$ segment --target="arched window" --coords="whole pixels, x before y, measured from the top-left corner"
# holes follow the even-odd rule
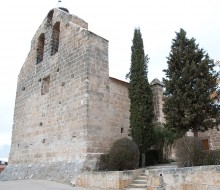
[[[41,62],[43,59],[44,50],[45,40],[45,35],[43,33],[39,36],[38,40],[37,49],[37,53],[36,62],[37,64]]]
[[[53,17],[54,11],[55,10],[52,10],[48,13],[47,18],[47,22],[51,23]]]
[[[60,22],[57,22],[53,27],[52,35],[51,46],[51,55],[53,55],[58,52],[59,44],[60,27]]]
[[[47,18],[47,26],[52,26],[51,23],[52,25],[53,13],[54,15],[54,10],[52,10],[48,13]]]
[[[50,81],[50,76],[45,77],[42,81],[41,91],[41,95],[43,95],[47,93],[49,93]]]

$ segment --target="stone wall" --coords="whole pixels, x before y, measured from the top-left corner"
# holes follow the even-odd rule
[[[137,169],[139,170],[118,171],[102,172],[84,172],[79,175],[78,176],[76,179],[76,186],[78,186],[90,189],[91,190],[121,190],[129,186],[133,179],[137,178],[141,173],[142,171],[142,169]]]
[[[37,179],[41,176],[53,176],[53,180],[59,181],[63,181],[62,173],[71,165],[71,170],[65,179],[71,181],[78,172],[85,170],[93,170],[100,155],[106,152],[114,141],[122,137],[127,137],[129,124],[129,103],[127,83],[113,78],[109,78],[108,53],[108,41],[101,37],[89,31],[87,23],[81,19],[77,17],[59,9],[53,9],[48,14],[38,29],[31,43],[31,49],[21,70],[18,79],[14,116],[14,120],[11,149],[9,159],[9,166],[1,177],[1,179],[23,179],[31,177]],[[59,175],[54,175],[54,171],[61,171]],[[54,169],[50,171],[52,165]]]
[[[110,91],[109,96],[109,111],[108,109],[109,116],[108,125],[111,129],[112,132],[109,134],[111,134],[112,142],[120,138],[124,137],[128,137],[129,129],[129,119],[130,111],[129,113],[130,105],[130,100],[128,96],[128,83],[114,78],[110,77],[109,82]]]
[[[80,173],[83,166],[83,162],[72,160],[74,161],[67,161],[48,163],[42,164],[38,163],[30,164],[26,164],[22,163],[14,165],[8,165],[5,170],[3,170],[0,174],[0,181],[17,180],[42,179],[44,180],[55,181],[68,184],[75,185],[75,180],[79,173]]]
[[[201,132],[198,134],[199,138],[203,141],[207,140],[209,145],[209,149],[212,150],[220,150],[220,131],[216,128],[212,128],[214,129],[209,129],[209,130],[205,132]]]
[[[55,168],[52,170],[65,172],[64,167],[67,171],[70,162],[72,164],[70,175],[66,175],[71,180],[77,172],[84,169],[93,169],[96,163],[97,157],[105,148],[101,143],[105,140],[99,139],[107,125],[105,121],[108,116],[106,112],[101,111],[108,106],[109,89],[108,58],[108,41],[88,30],[88,24],[80,18],[58,9],[53,9],[44,20],[33,38],[30,51],[18,77],[17,91],[16,98],[14,116],[14,120],[11,149],[9,159],[9,168],[1,175],[1,179],[12,179],[25,178],[33,174],[33,178],[46,175],[54,175],[52,173],[42,174],[43,170],[49,172],[52,164]],[[59,32],[59,42],[54,43],[53,35],[54,25],[56,25],[56,32]],[[62,174],[52,177],[57,181],[62,181]],[[32,169],[26,170],[26,165],[32,165]],[[54,44],[60,47],[52,51]]]
[[[93,162],[94,166],[101,153],[106,153],[109,149],[114,141],[123,137],[128,137],[129,123],[129,110],[130,102],[128,96],[128,83],[119,80],[111,77],[107,80],[102,76],[109,76],[105,73],[97,72],[97,73],[93,69],[92,73],[96,73],[97,78],[92,75],[95,75],[91,73],[89,82],[90,83],[89,90],[90,94],[88,104],[89,104],[88,117],[88,135],[86,140],[88,144],[87,154],[90,158],[90,162]]]
[[[85,81],[88,75],[86,65],[90,64],[88,52],[88,39],[95,37],[85,28],[80,27],[72,22],[74,17],[63,11],[54,8],[53,19],[49,25],[46,17],[37,31],[32,41],[31,49],[18,77],[18,81],[14,116],[14,120],[11,149],[9,159],[9,164],[28,163],[47,163],[74,160],[86,160],[86,154],[85,156],[87,146],[85,141],[86,135],[86,129],[87,121],[85,116],[87,112],[87,107],[84,103],[87,86]],[[60,37],[59,50],[55,55],[51,56],[51,40],[53,25],[60,21]],[[44,52],[43,59],[40,63],[36,64],[37,45],[38,38],[42,33],[45,35]],[[83,26],[85,22],[81,20]],[[47,89],[45,92],[46,84],[47,83]]]
[[[144,171],[147,177],[146,183],[147,187],[146,190],[216,190],[220,189],[220,165],[215,166],[205,166],[182,168],[172,168],[150,169]],[[82,173],[77,177],[76,182],[77,186],[85,187],[92,190],[99,190],[103,189],[110,190],[120,190],[128,187],[132,180],[136,178],[141,174],[143,170],[139,169],[139,170],[124,171],[106,172],[89,172]]]
[[[180,168],[162,169],[146,170],[145,173],[148,177],[147,184],[147,190],[201,190],[215,190],[220,189],[220,165],[216,165],[218,166],[202,166],[196,167]]]

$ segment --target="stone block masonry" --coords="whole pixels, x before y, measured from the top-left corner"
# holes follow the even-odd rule
[[[209,149],[214,150],[220,150],[220,132],[219,130],[220,126],[218,126],[218,128],[209,129],[208,131],[204,132],[199,132],[198,137],[199,135],[199,137],[202,141],[203,143],[207,142]]]
[[[220,189],[220,165],[215,165],[217,166],[200,166],[196,167],[178,168],[174,168],[158,169],[146,170],[145,173],[148,177],[147,184],[147,190],[198,190],[216,190]]]
[[[164,94],[164,88],[163,90],[164,86],[163,83],[158,80],[159,79],[155,79],[150,83],[153,95],[153,99],[155,114],[158,122],[162,124],[163,123],[165,123],[164,115],[163,110],[163,101],[164,97],[163,92]]]
[[[95,41],[105,44],[106,40],[94,39],[94,35],[86,29],[74,24],[74,17],[65,12],[54,8],[52,20],[45,19],[37,31],[32,41],[31,49],[18,77],[18,82],[16,99],[14,116],[14,120],[11,150],[9,160],[9,164],[18,164],[23,163],[28,164],[43,163],[41,164],[66,161],[81,161],[86,160],[86,141],[85,143],[87,121],[86,123],[87,105],[83,102],[85,99],[84,95],[88,87],[86,81],[88,74],[88,69],[86,66],[90,64],[88,58],[89,47],[88,42],[91,37]],[[57,25],[59,22],[59,48],[55,55],[51,55],[53,41],[52,37],[54,25]],[[37,59],[39,48],[43,49],[43,54],[41,62]],[[43,33],[45,37],[44,42],[39,46],[40,37]],[[85,22],[81,20],[80,25],[87,27]]]
[[[108,41],[88,30],[88,24],[83,20],[60,9],[53,9],[48,14],[38,29],[31,42],[31,49],[22,68],[18,77],[17,91],[15,104],[13,129],[11,149],[9,159],[9,166],[1,175],[1,180],[37,178],[48,179],[69,183],[82,171],[89,171],[95,169],[97,160],[99,156],[107,151],[112,143],[119,138],[128,136],[129,118],[129,103],[127,87],[127,83],[109,77],[108,54]]]
[[[146,177],[146,190],[220,190],[220,166],[218,165],[216,166],[205,166],[182,168],[172,168],[150,169],[145,169],[144,173]],[[139,169],[137,170],[123,171],[101,172],[84,172],[79,175],[76,180],[76,184],[79,186],[88,188],[92,190],[119,190],[123,189],[127,187],[131,184],[134,179],[141,175],[144,169]],[[137,189],[135,188],[126,188],[129,189]]]
[[[100,172],[84,172],[79,175],[78,176],[76,179],[76,185],[78,186],[87,188],[91,190],[121,190],[129,186],[133,179],[137,178],[141,173],[142,171],[142,169],[138,169],[138,170],[118,171],[112,171],[104,172],[106,171]]]

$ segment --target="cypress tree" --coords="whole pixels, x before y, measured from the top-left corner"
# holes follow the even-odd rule
[[[171,50],[167,59],[168,69],[164,70],[166,77],[163,81],[166,89],[165,93],[166,95],[164,107],[165,118],[168,126],[175,129],[183,134],[190,129],[191,129],[196,136],[198,131],[205,131],[217,125],[219,116],[220,105],[215,102],[213,98],[213,95],[219,92],[217,81],[218,75],[214,69],[214,62],[204,50],[200,49],[194,38],[188,39],[184,30],[180,28],[180,32],[176,33],[176,38],[172,42]]]
[[[153,102],[153,97],[150,85],[148,81],[147,74],[148,55],[145,56],[143,42],[141,33],[139,28],[134,30],[133,44],[131,48],[131,61],[130,72],[126,75],[130,80],[129,87],[130,109],[130,134],[135,142],[139,147],[140,152],[143,153],[152,145],[153,141],[153,121],[154,117]]]

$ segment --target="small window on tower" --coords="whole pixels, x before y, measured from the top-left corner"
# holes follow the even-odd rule
[[[121,133],[124,133],[124,128],[121,128]]]
[[[43,61],[44,48],[45,40],[45,35],[43,34],[41,34],[38,39],[37,50],[36,64],[37,64]]]
[[[57,53],[59,48],[59,44],[60,28],[60,24],[58,21],[53,27],[52,35],[51,44],[51,55],[53,55]]]
[[[41,94],[42,95],[43,95],[49,92],[50,80],[50,76],[48,76],[42,80]]]

